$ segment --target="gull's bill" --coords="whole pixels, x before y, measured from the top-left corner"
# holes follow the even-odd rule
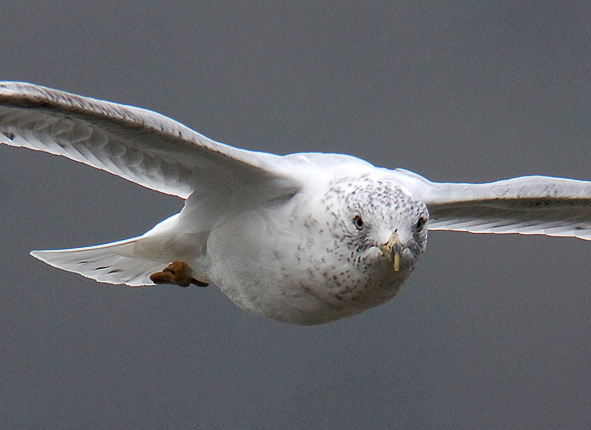
[[[402,243],[399,238],[398,233],[394,233],[386,244],[383,245],[379,248],[392,264],[395,271],[398,272],[400,269],[400,262],[401,254],[404,248]]]

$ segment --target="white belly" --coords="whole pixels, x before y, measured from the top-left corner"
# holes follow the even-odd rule
[[[371,267],[364,273],[358,273],[346,259],[326,252],[327,239],[320,234],[310,237],[309,231],[297,234],[298,227],[279,230],[266,219],[253,215],[232,219],[211,233],[208,242],[207,251],[211,265],[209,272],[210,279],[233,301],[242,308],[263,316],[293,324],[308,325],[328,322],[354,315],[388,300],[396,294],[411,271],[412,267],[404,267],[396,273],[393,268]]]

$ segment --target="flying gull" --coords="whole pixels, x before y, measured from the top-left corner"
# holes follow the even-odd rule
[[[0,143],[59,155],[114,174],[142,186],[186,200],[183,209],[141,236],[102,245],[75,249],[34,251],[30,254],[50,265],[106,283],[138,287],[166,283],[204,287],[213,283],[241,308],[282,322],[304,325],[324,323],[354,315],[391,299],[409,276],[426,247],[428,230],[448,230],[478,233],[513,233],[573,237],[591,241],[591,182],[540,176],[529,176],[482,184],[432,182],[408,170],[379,168],[347,154],[299,153],[283,156],[240,149],[218,143],[169,118],[152,111],[80,96],[26,83],[0,81]]]

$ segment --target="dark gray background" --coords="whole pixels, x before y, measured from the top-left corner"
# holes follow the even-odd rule
[[[91,245],[138,235],[181,208],[182,202],[75,163],[43,154],[3,147],[0,151],[0,276],[0,427],[7,428],[305,428],[587,428],[591,421],[591,243],[569,239],[431,232],[425,258],[400,294],[390,302],[354,318],[322,326],[293,327],[251,315],[236,307],[216,289],[162,287],[139,289],[103,285],[47,266],[26,255],[30,250]],[[78,93],[153,109],[179,120],[214,139],[245,148],[276,152],[322,151],[350,153],[382,166],[409,168],[434,180],[478,182],[528,174],[543,174],[591,179],[591,16],[589,2],[549,1],[390,1],[359,5],[358,1],[308,2],[114,2],[7,1],[2,3],[0,35],[0,79],[29,81]]]

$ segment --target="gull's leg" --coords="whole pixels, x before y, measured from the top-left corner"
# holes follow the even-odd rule
[[[166,267],[161,272],[157,272],[150,275],[150,280],[156,284],[169,283],[184,287],[188,287],[192,283],[200,287],[205,287],[209,285],[192,277],[192,271],[188,264],[184,262],[175,261]]]

